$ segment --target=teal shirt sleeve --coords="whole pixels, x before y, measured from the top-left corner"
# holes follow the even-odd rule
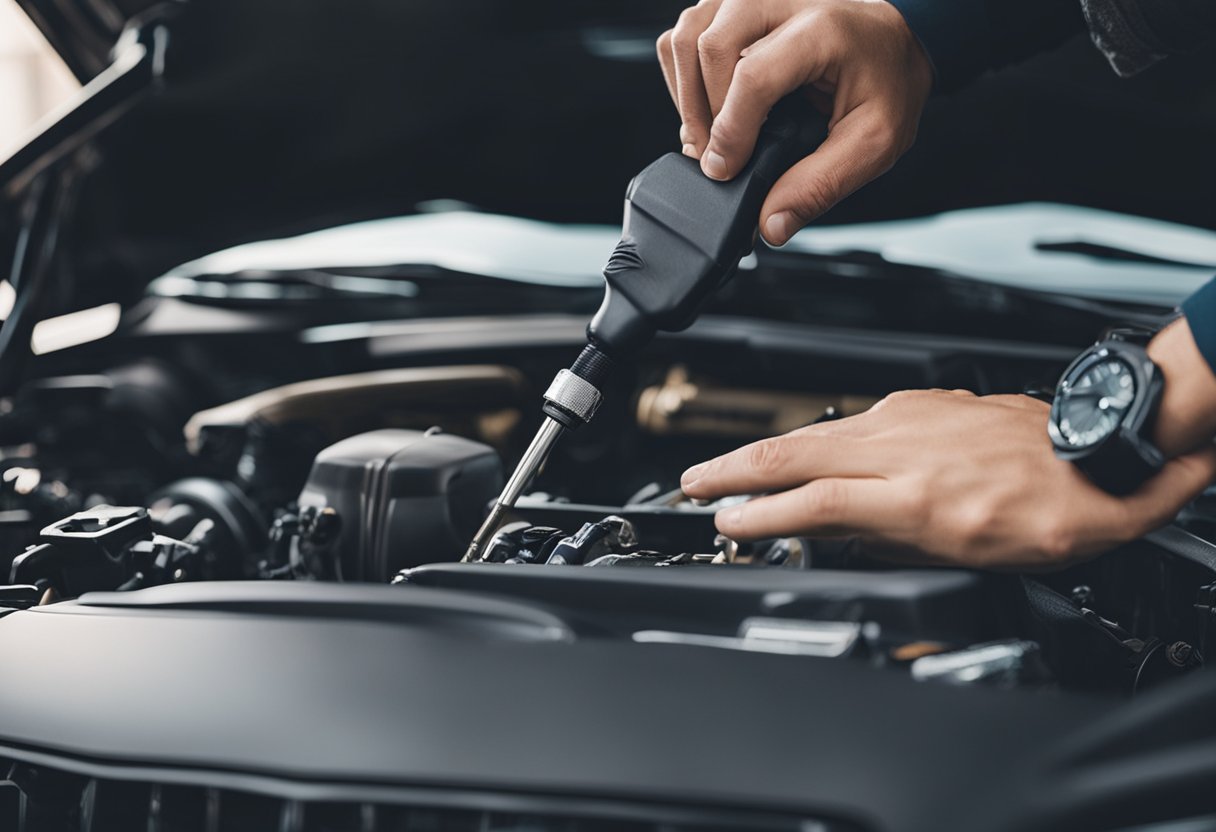
[[[1184,301],[1181,308],[1186,318],[1196,344],[1201,354],[1216,374],[1216,279],[1215,277]]]

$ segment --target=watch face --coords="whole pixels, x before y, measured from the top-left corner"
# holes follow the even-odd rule
[[[1078,449],[1092,447],[1115,433],[1132,403],[1136,393],[1136,382],[1131,367],[1118,357],[1100,356],[1094,361],[1081,365],[1061,385],[1053,404],[1051,418],[1060,437],[1067,446]]]

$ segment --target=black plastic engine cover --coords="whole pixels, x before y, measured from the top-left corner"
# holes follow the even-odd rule
[[[338,442],[319,453],[298,502],[302,510],[330,508],[336,512],[339,526],[336,536],[324,546],[332,554],[333,576],[345,580],[384,582],[401,569],[427,561],[458,559],[480,522],[485,506],[499,493],[503,480],[501,461],[494,449],[475,441],[438,432],[388,429],[360,434]]]
[[[715,565],[635,569],[532,565],[474,564],[428,564],[408,571],[405,582],[413,586],[454,589],[494,594],[510,600],[538,603],[592,630],[626,636],[638,630],[666,628],[732,636],[744,620],[755,616],[784,618],[877,623],[888,640],[932,639],[962,645],[1005,635],[994,598],[1006,590],[1000,578],[961,570],[910,570],[876,571],[795,570]]]

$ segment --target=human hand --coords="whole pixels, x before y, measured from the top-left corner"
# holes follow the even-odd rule
[[[912,145],[923,106],[933,85],[930,61],[898,10],[885,0],[702,0],[682,13],[676,26],[661,36],[657,46],[664,77],[683,121],[680,133],[684,154],[700,160],[703,172],[713,179],[727,180],[737,175],[751,156],[761,126],[771,107],[782,97],[803,87],[820,109],[830,113],[829,136],[818,150],[798,163],[774,185],[761,211],[760,230],[768,243],[783,245],[794,232],[861,186],[885,172]]]
[[[688,470],[681,479],[684,492],[692,498],[715,499],[730,495],[775,492],[720,511],[715,521],[721,533],[742,540],[781,536],[859,536],[874,553],[906,558],[910,550],[932,562],[987,568],[1042,570],[1061,567],[1140,536],[1167,523],[1216,476],[1216,448],[1209,446],[1169,461],[1162,471],[1131,495],[1119,499],[1097,488],[1072,464],[1055,458],[1046,430],[1049,405],[1026,396],[977,396],[965,391],[932,390],[896,392],[865,413],[757,442]]]

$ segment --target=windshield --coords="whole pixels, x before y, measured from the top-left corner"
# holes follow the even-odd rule
[[[1216,231],[1081,207],[1048,203],[1027,203],[956,211],[909,220],[805,228],[780,251],[825,258],[871,255],[893,265],[918,267],[953,276],[1038,292],[1173,307],[1216,272]],[[221,279],[257,280],[278,273],[427,266],[454,272],[545,286],[585,288],[600,286],[601,271],[619,237],[619,226],[587,224],[567,225],[459,210],[355,223],[288,238],[251,243],[220,251],[178,266],[151,284],[157,295],[196,295],[209,281]],[[392,293],[389,280],[346,285],[352,291]]]

